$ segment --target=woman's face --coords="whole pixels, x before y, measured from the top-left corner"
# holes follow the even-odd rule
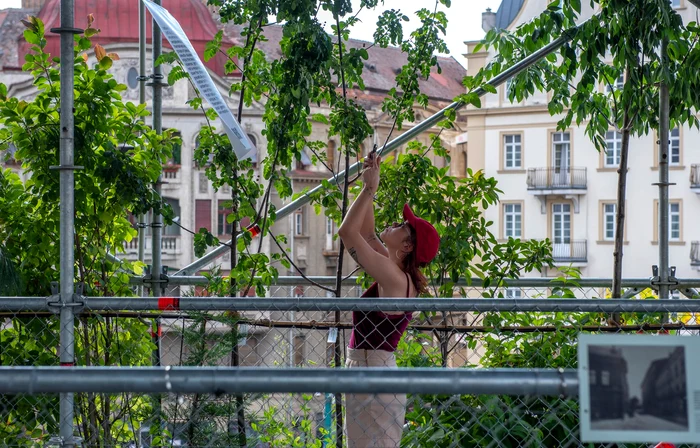
[[[406,221],[402,223],[394,223],[383,231],[380,235],[381,239],[389,248],[396,249],[400,249],[404,250],[404,244],[408,242],[409,246],[411,242],[412,230],[410,226]]]

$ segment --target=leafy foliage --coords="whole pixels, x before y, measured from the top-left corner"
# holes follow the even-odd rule
[[[127,87],[119,84],[107,70],[118,56],[106,53],[102,47],[94,45],[94,53],[99,62],[94,69],[88,63],[87,51],[93,48],[88,36],[98,33],[90,18],[86,34],[76,37],[74,75],[75,165],[84,167],[75,174],[75,281],[86,285],[86,295],[126,296],[131,294],[127,276],[119,267],[141,274],[143,264],[124,262],[120,267],[105,260],[108,252],[118,251],[137,234],[127,219],[127,212],[138,214],[152,209],[168,218],[172,214],[152,187],[177,140],[168,131],[159,136],[142,121],[149,114],[145,106],[122,102],[120,94]],[[22,69],[32,74],[37,93],[31,102],[7,97],[5,86],[0,86],[0,151],[12,144],[17,148],[15,155],[29,179],[25,182],[9,169],[0,174],[0,243],[3,247],[3,266],[14,266],[21,286],[19,294],[50,296],[50,282],[59,280],[59,171],[51,168],[58,165],[61,133],[59,126],[60,90],[59,68],[45,50],[44,25],[38,18],[30,18],[26,23],[25,38],[32,46]],[[95,316],[80,318],[76,323],[76,362],[80,365],[151,365],[150,327],[139,320]],[[111,445],[135,439],[133,422],[149,412],[150,406],[144,398],[126,398],[121,395],[78,394],[76,398],[77,426],[86,443]],[[2,365],[57,365],[58,321],[50,320],[15,318],[11,327],[0,329],[3,350]],[[57,408],[55,399],[42,396],[2,398],[3,417],[0,421],[0,440],[15,442],[17,437],[30,444],[56,433]],[[36,415],[34,409],[44,409],[45,415]]]

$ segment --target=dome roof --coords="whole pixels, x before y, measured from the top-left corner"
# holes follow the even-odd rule
[[[138,43],[139,35],[139,2],[135,0],[74,0],[75,27],[84,29],[87,25],[87,16],[92,13],[95,19],[93,26],[101,30],[99,34],[91,38],[92,42],[105,46],[117,43]],[[218,30],[216,22],[202,0],[168,0],[165,7],[178,21],[202,60],[206,43],[214,38]],[[58,34],[50,33],[50,28],[60,27],[60,0],[48,0],[38,15],[45,25],[47,42],[46,51],[55,57],[60,55],[60,38]],[[207,67],[222,77],[227,57],[221,54],[205,63]],[[146,32],[147,44],[151,43],[151,15],[146,13]],[[19,54],[21,62],[31,46],[22,40],[19,50]],[[163,38],[163,46],[170,48],[167,39]],[[225,42],[229,47],[231,42]]]

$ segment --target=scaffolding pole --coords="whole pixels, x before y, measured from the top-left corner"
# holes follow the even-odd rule
[[[504,287],[539,288],[567,287],[572,289],[587,288],[608,288],[613,280],[609,278],[582,278],[569,281],[558,281],[551,278],[532,277],[528,278],[506,279]],[[207,285],[211,282],[206,276],[168,276],[168,284],[174,286],[180,285],[185,286]],[[645,289],[651,287],[650,278],[622,278],[622,288],[638,288]],[[303,278],[296,276],[279,276],[271,287],[280,286],[295,286],[303,283],[308,285]],[[336,280],[335,276],[306,276],[309,281],[325,286],[334,286]],[[460,277],[455,286],[482,288],[484,284],[483,280],[479,278],[464,279]],[[680,286],[692,288],[700,288],[700,278],[680,278],[676,280]],[[142,277],[130,277],[131,285],[148,284],[149,279]],[[353,276],[343,279],[344,284],[356,286],[358,277]]]
[[[465,394],[486,395],[517,395],[575,397],[578,393],[578,377],[575,369],[451,369],[417,368],[410,369],[368,368],[339,369],[329,368],[308,369],[292,368],[164,367],[100,367],[61,369],[50,367],[0,367],[0,394],[35,394],[64,392],[121,393],[125,392],[153,394],[164,393],[199,394],[282,393],[390,393],[461,395]]]
[[[658,214],[659,220],[658,224],[659,254],[658,293],[660,299],[669,299],[669,185],[669,152],[669,93],[667,83],[662,79],[659,89],[659,154],[658,158],[659,172],[659,206]],[[668,45],[668,38],[664,36],[661,43],[660,53],[661,61],[661,76],[663,77],[668,65],[667,51]]]
[[[584,22],[563,32],[561,36],[549,44],[525,58],[521,61],[493,78],[489,83],[493,87],[497,87],[513,76],[525,70],[558,49],[570,40],[587,21]],[[461,102],[454,102],[448,106],[415,126],[382,147],[378,151],[378,155],[384,155],[394,151],[418,135],[434,126],[445,117],[446,113],[459,110],[466,105]],[[219,246],[199,259],[177,271],[173,276],[190,275],[205,267],[214,260],[227,252],[233,240],[229,240],[225,245]],[[277,219],[284,218],[299,208],[311,202],[312,196],[326,187],[320,185],[275,212]],[[345,176],[345,170],[328,179],[329,185],[337,185]],[[363,162],[357,162],[348,168],[350,177],[358,172]],[[480,97],[486,95],[487,91],[484,87],[480,87],[474,92]],[[238,233],[237,238],[241,237],[242,233]]]
[[[142,0],[131,0],[138,2],[139,6],[139,75],[138,79],[139,83],[139,104],[146,104],[146,80],[148,79],[146,75],[146,27],[145,6]],[[146,217],[142,212],[138,217],[137,229],[138,231],[138,261],[143,262],[145,258],[145,241]],[[139,295],[143,295],[143,285],[140,285],[138,289]]]
[[[75,186],[74,170],[80,169],[74,165],[74,35],[83,32],[74,27],[74,0],[60,0],[60,27],[49,30],[60,35],[60,127],[59,166],[51,168],[59,170],[60,188],[60,263],[59,310],[60,316],[59,347],[60,369],[69,369],[75,365],[74,314],[75,298],[74,273],[75,260],[74,256],[75,210],[74,194]],[[71,448],[75,446],[74,429],[74,397],[73,392],[67,391],[59,395],[59,431],[58,438],[61,446]]]
[[[344,297],[340,300],[334,297],[274,297],[163,297],[159,298],[147,297],[134,298],[116,297],[82,297],[76,303],[85,311],[241,311],[357,311],[425,312],[433,311],[470,312],[576,312],[593,313],[634,312],[647,313],[700,312],[700,300],[686,300],[670,301],[623,299],[538,299],[474,298],[377,298],[369,301],[361,297]],[[44,298],[30,297],[0,297],[0,311],[17,312],[45,311],[60,304]]]
[[[151,82],[152,92],[153,129],[157,135],[162,134],[162,95],[163,79],[162,68],[157,61],[162,51],[162,32],[155,19],[152,16],[152,78]],[[159,211],[153,210],[151,220],[152,245],[151,250],[152,255],[150,275],[152,296],[157,298],[164,295],[162,275],[162,241],[163,219]],[[152,365],[159,367],[161,363],[161,319],[157,318],[152,322],[151,336],[154,347],[152,355]],[[162,403],[159,395],[154,395],[154,410],[156,426],[162,428],[161,413]],[[160,172],[154,187],[155,193],[161,199],[162,175]],[[155,4],[160,5],[162,0],[154,0]]]

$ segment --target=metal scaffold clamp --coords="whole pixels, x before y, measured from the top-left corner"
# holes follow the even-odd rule
[[[63,302],[59,290],[59,282],[51,282],[51,291],[52,295],[47,298],[47,310],[55,314],[60,314],[61,308],[72,307],[74,313],[79,313],[85,308],[84,283],[76,283],[74,290],[73,299],[70,303]]]
[[[652,268],[653,276],[650,280],[650,286],[655,292],[659,292],[659,286],[663,285],[667,285],[669,287],[669,291],[677,290],[680,283],[676,277],[676,267],[674,266],[669,267],[669,273],[666,281],[662,281],[659,275],[658,265],[653,265]]]
[[[52,447],[52,446],[57,447],[71,446],[75,447],[76,446],[80,446],[81,442],[82,442],[82,438],[77,436],[72,436],[71,441],[67,440],[66,441],[64,437],[56,436],[50,438],[48,442],[47,446]]]

